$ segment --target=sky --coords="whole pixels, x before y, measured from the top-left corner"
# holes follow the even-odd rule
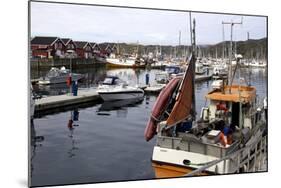
[[[31,2],[31,36],[55,36],[63,38],[70,38],[77,40],[101,43],[102,42],[118,42],[160,45],[179,45],[179,32],[181,32],[181,44],[190,45],[189,12],[175,11],[123,8],[95,6],[66,4],[34,2]],[[243,25],[234,25],[233,30],[233,40],[247,40],[247,32],[249,32],[251,39],[258,39],[266,37],[266,17],[256,16],[249,16],[203,13],[192,12],[191,15],[196,21],[196,44],[215,44],[223,40],[223,30],[222,21],[227,22],[238,22],[243,21]],[[230,40],[230,25],[224,25],[225,40]]]

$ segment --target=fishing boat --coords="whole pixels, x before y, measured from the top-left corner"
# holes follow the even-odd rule
[[[157,134],[157,142],[153,149],[152,164],[157,178],[176,177],[180,176],[193,175],[225,174],[258,171],[262,165],[266,148],[266,137],[264,133],[266,129],[266,120],[264,119],[262,107],[257,106],[256,91],[255,87],[238,85],[226,85],[215,89],[208,93],[205,98],[209,100],[209,106],[202,108],[199,120],[196,121],[195,114],[194,73],[195,58],[193,56],[183,78],[176,77],[169,82],[163,91],[159,95],[155,103],[149,120],[145,130],[145,138],[147,142]]]
[[[103,82],[99,85],[97,91],[98,93],[104,101],[126,100],[131,99],[142,99],[144,96],[144,91],[136,86],[130,86],[122,80],[120,79],[116,76],[107,76]]]
[[[83,78],[83,76],[82,74],[72,73],[71,72],[68,68],[67,70],[64,66],[59,69],[55,67],[52,67],[48,73],[47,73],[45,77],[41,77],[38,82],[38,83],[43,85],[44,84],[51,84],[66,83],[68,78],[71,77],[72,82],[73,81],[77,81]]]
[[[140,59],[136,57],[130,56],[118,56],[118,58],[115,54],[111,54],[110,57],[106,58],[107,65],[108,67],[117,68],[145,68],[145,63]]]

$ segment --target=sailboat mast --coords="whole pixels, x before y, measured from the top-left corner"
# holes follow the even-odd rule
[[[193,64],[192,67],[193,67],[192,76],[192,114],[194,121],[196,118],[196,107],[195,84],[195,79],[196,59],[196,44],[195,29],[196,23],[194,18],[193,21],[193,28],[192,26],[192,22],[191,22],[190,22],[191,33],[191,39],[192,51],[192,55],[191,62],[188,62]],[[191,21],[191,12],[190,13],[190,20]]]
[[[222,41],[223,39],[222,48],[222,59],[224,63],[225,53],[225,40],[224,29],[224,25],[222,22]]]

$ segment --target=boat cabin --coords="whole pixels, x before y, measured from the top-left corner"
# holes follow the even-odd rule
[[[254,122],[252,114],[255,106],[256,98],[256,90],[254,87],[246,86],[232,85],[234,86],[226,86],[222,89],[216,89],[210,92],[205,97],[210,100],[210,104],[208,108],[203,108],[201,114],[201,118],[203,121],[214,122],[212,121],[222,120],[228,125],[232,127],[246,128],[247,127],[251,129],[253,126]]]

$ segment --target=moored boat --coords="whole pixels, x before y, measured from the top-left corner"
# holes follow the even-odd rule
[[[119,68],[145,68],[145,63],[143,62],[139,59],[135,57],[117,57],[116,56],[112,54],[110,57],[106,58],[107,65],[108,67]]]
[[[72,82],[73,81],[77,81],[83,78],[83,74],[71,73],[70,70],[65,68],[66,67],[61,67],[61,69],[55,68],[57,67],[52,67],[48,73],[47,73],[45,77],[41,77],[38,82],[38,83],[43,85],[44,84],[51,84],[66,83],[68,78],[71,77]]]
[[[160,108],[152,108],[152,114],[145,130],[145,138],[148,142],[157,133],[157,142],[153,149],[152,164],[157,178],[185,176],[190,173],[194,175],[223,174],[259,171],[264,158],[266,157],[266,135],[264,134],[266,129],[266,122],[262,107],[257,106],[256,91],[255,87],[238,85],[228,85],[217,88],[208,93],[205,98],[209,100],[209,106],[202,108],[201,112],[200,119],[196,121],[195,110],[194,85],[194,70],[195,58],[191,58],[191,60],[184,76],[177,86],[170,90],[171,93],[161,92],[154,105]],[[167,84],[172,86],[172,80]],[[160,102],[165,100],[165,105]],[[160,99],[165,98],[166,100]]]
[[[135,86],[130,86],[126,83],[115,76],[109,76],[105,78],[105,79],[99,86],[97,91],[98,93],[104,101],[124,100],[131,99],[142,99],[144,96],[144,91],[141,89]]]

